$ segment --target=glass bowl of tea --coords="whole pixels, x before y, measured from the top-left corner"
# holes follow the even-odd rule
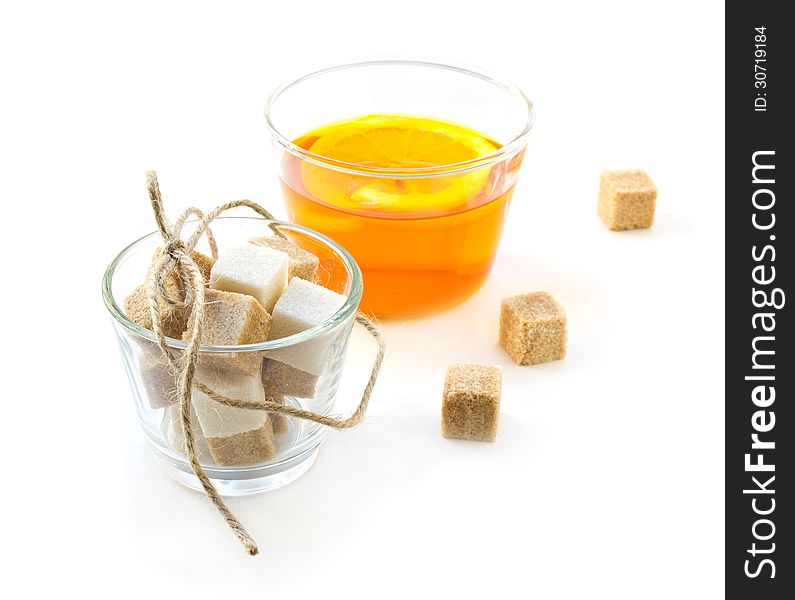
[[[401,60],[382,60],[348,64],[317,71],[279,87],[268,100],[265,119],[279,155],[279,175],[290,220],[332,237],[352,254],[363,271],[364,289],[361,310],[383,317],[424,316],[465,301],[482,285],[491,271],[533,120],[533,106],[518,87],[478,71],[446,64]]]

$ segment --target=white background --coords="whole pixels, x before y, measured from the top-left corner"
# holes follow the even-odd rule
[[[723,596],[724,90],[722,2],[380,2],[368,1],[179,3],[26,3],[0,9],[0,162],[2,171],[3,355],[2,584],[13,598],[80,594],[85,598],[383,597],[716,598]],[[469,302],[436,317],[384,325],[390,351],[366,423],[353,431],[330,434],[317,463],[303,479],[277,492],[229,502],[262,547],[262,556],[247,558],[207,500],[167,479],[144,443],[99,291],[102,270],[123,244],[154,228],[143,184],[143,169],[157,167],[172,215],[188,203],[209,208],[229,198],[250,197],[283,213],[262,113],[265,97],[282,79],[337,62],[381,55],[438,58],[470,63],[506,76],[524,89],[537,105],[537,119],[493,276]],[[439,434],[440,393],[447,362],[485,361],[505,366],[501,428],[494,446],[444,440]],[[517,368],[496,345],[499,298],[538,288],[552,291],[569,313],[569,357],[554,364]],[[635,167],[648,169],[659,189],[657,221],[650,231],[610,233],[594,215],[600,169]],[[345,384],[357,390],[370,348],[364,337],[356,336]]]

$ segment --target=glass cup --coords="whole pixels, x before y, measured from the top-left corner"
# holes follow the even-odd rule
[[[385,60],[343,65],[318,71],[279,87],[269,98],[266,110],[267,125],[279,154],[279,174],[290,220],[324,233],[347,248],[362,268],[365,286],[361,309],[383,317],[423,315],[439,311],[465,300],[481,286],[491,270],[533,119],[533,106],[517,87],[471,69],[429,62]],[[365,115],[413,115],[460,125],[484,135],[483,139],[493,143],[493,151],[451,164],[440,164],[432,155],[423,163],[385,167],[333,158],[311,151],[311,132],[319,127]],[[410,195],[413,205],[406,210],[388,210],[378,200],[387,197],[394,207]],[[375,198],[372,203],[350,201],[354,197]]]
[[[361,271],[347,251],[329,238],[298,225],[249,217],[227,217],[214,220],[211,227],[219,246],[271,234],[271,222],[294,243],[321,258],[316,282],[347,297],[347,301],[333,316],[317,326],[294,335],[267,342],[234,346],[201,345],[195,379],[216,390],[242,390],[233,398],[253,400],[268,398],[322,414],[329,414],[334,410],[348,342],[362,292]],[[277,488],[293,481],[309,469],[317,455],[326,428],[310,421],[256,411],[241,411],[198,397],[194,390],[192,430],[198,435],[199,459],[207,475],[222,495],[244,495]],[[156,249],[163,243],[158,232],[143,237],[123,250],[108,266],[102,284],[103,299],[112,318],[142,429],[167,472],[182,484],[201,491],[202,487],[186,459],[175,384],[152,332],[133,323],[123,311],[125,298],[143,283]],[[228,427],[232,421],[246,424],[230,435],[219,436],[213,428]],[[168,346],[178,351],[185,348],[185,341],[168,338]]]

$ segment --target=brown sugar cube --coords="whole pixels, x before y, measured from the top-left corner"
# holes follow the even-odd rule
[[[205,307],[201,343],[209,345],[236,345],[263,342],[267,340],[271,325],[271,317],[254,297],[248,295],[211,289],[205,289]],[[227,353],[208,353],[200,357],[199,366],[203,368],[226,370],[247,374],[259,374],[263,357],[262,352],[231,352]],[[187,340],[192,324],[191,320],[183,337]]]
[[[134,323],[148,330],[153,331],[151,313],[147,297],[147,287],[145,283],[137,287],[125,298],[124,309],[127,316]],[[173,306],[159,298],[158,303],[161,317],[163,333],[169,338],[180,339],[186,328],[190,313],[190,306]],[[173,299],[184,299],[183,287],[177,274],[172,272],[165,278],[164,287],[169,297]],[[189,254],[197,264],[205,280],[209,281],[209,272],[214,262],[213,259],[195,251]],[[159,253],[158,249],[152,259],[149,271],[146,275],[147,280]]]
[[[165,300],[158,298],[158,305],[161,318],[162,331],[166,337],[180,339],[186,327],[190,312],[190,307],[184,306],[171,306]],[[151,313],[148,300],[146,284],[143,284],[134,289],[125,299],[124,304],[125,313],[132,322],[148,330],[153,330]],[[166,288],[170,296],[176,298],[183,293],[177,283],[169,278],[166,282]]]
[[[651,227],[654,219],[657,191],[651,179],[645,171],[639,170],[626,170],[622,171],[602,171],[598,204],[598,213],[605,225],[611,230],[617,231]]]
[[[264,425],[258,429],[246,432],[229,437],[213,438],[207,438],[207,445],[212,456],[218,465],[229,466],[252,464],[267,461],[276,454],[274,435],[270,421],[266,421]]]
[[[216,260],[200,252],[194,250],[189,253],[190,258],[195,262],[207,284],[209,282],[210,272]],[[152,258],[150,269],[154,268],[156,262],[161,253],[162,250],[159,246],[155,251]],[[169,277],[179,286],[179,280],[175,274],[173,274]]]
[[[276,449],[271,422],[267,412],[263,410],[237,408],[216,402],[197,387],[192,390],[192,398],[198,421],[212,457],[217,464],[227,466],[260,463],[275,457]],[[259,403],[263,403],[266,399],[259,375],[239,375],[226,372],[208,371],[202,369],[196,371],[196,381],[206,386],[218,394],[228,398]]]
[[[534,292],[503,299],[501,306],[499,340],[500,344],[517,364],[526,365],[543,363],[564,358],[566,354],[567,336],[567,322],[565,312],[549,293],[543,292]]]
[[[318,380],[318,376],[301,370],[273,359],[265,358],[262,364],[262,381],[266,395],[281,396],[289,396],[301,398],[310,398],[314,396]]]
[[[288,278],[297,277],[312,281],[319,267],[319,258],[315,255],[295,245],[283,238],[274,235],[249,239],[249,242],[259,246],[265,246],[285,253],[289,256]]]
[[[319,377],[273,359],[265,358],[262,363],[261,378],[266,395],[281,404],[285,404],[285,396],[289,396],[301,398],[313,398]],[[287,432],[287,416],[283,414],[269,413],[275,436]]]
[[[209,282],[210,272],[216,260],[202,253],[194,250],[189,253],[190,258],[195,262],[207,284]],[[158,247],[155,251],[150,268],[150,270],[153,268],[161,252],[161,248]],[[179,285],[179,280],[175,274],[172,274],[173,281]]]
[[[448,367],[445,380],[442,410],[442,435],[447,438],[495,442],[498,425],[502,375],[502,370],[500,366],[472,364],[453,364]]]
[[[206,283],[209,283],[211,270],[215,262],[214,259],[196,251],[191,251],[189,255],[197,265]]]

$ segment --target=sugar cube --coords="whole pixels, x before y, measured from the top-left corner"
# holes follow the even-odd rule
[[[260,463],[271,459],[276,453],[274,434],[270,420],[267,420],[261,428],[241,433],[234,436],[223,438],[207,438],[208,448],[215,462],[219,465],[227,466]]]
[[[499,343],[517,364],[524,365],[537,364],[564,358],[566,354],[567,336],[567,322],[564,310],[548,292],[536,292],[504,298],[501,305]]]
[[[319,267],[319,258],[315,255],[299,247],[285,239],[275,235],[273,236],[259,237],[250,239],[249,242],[256,245],[267,247],[286,253],[289,258],[289,267],[288,278],[297,277],[307,280],[312,281]]]
[[[137,287],[125,298],[124,307],[127,317],[136,324],[148,330],[153,331],[151,313],[147,296],[147,282]],[[158,304],[163,332],[167,337],[179,339],[186,328],[190,313],[191,306],[172,306],[162,299],[158,299]],[[184,300],[184,291],[181,281],[176,273],[172,272],[164,279],[164,287],[169,298],[176,300]],[[213,259],[195,251],[189,254],[196,262],[206,281],[213,263]],[[148,278],[155,261],[159,255],[159,248],[155,253],[149,271],[145,277]]]
[[[501,390],[502,370],[500,366],[473,364],[453,364],[448,367],[445,380],[442,409],[442,435],[447,438],[491,442],[495,441],[498,425]]]
[[[287,286],[289,257],[286,253],[262,246],[247,243],[228,247],[217,259],[211,270],[210,287],[220,290],[250,295],[257,299],[266,311],[271,312],[277,300]]]
[[[335,314],[346,302],[347,298],[322,286],[295,277],[290,282],[287,288],[274,307],[272,314],[273,324],[268,338],[274,340],[295,334],[321,324]],[[328,348],[334,341],[334,336],[327,334],[298,344],[268,351],[269,357],[313,375],[320,375],[324,371]]]
[[[145,393],[152,409],[162,408],[173,404],[178,401],[178,392],[174,376],[167,361],[163,356],[159,347],[152,342],[142,341],[139,345],[141,349],[138,362],[138,368]]]
[[[290,396],[300,398],[313,398],[318,380],[318,376],[300,370],[271,358],[265,358],[262,364],[262,380],[266,395],[281,396]]]
[[[179,339],[185,330],[190,313],[190,306],[172,306],[162,299],[158,297],[158,305],[161,321],[161,329],[166,337]],[[151,312],[148,299],[147,288],[144,284],[137,287],[125,298],[124,305],[125,314],[134,323],[145,329],[152,331],[153,329]],[[169,277],[165,286],[170,297],[177,299],[182,297],[182,290],[178,283]]]
[[[215,262],[214,259],[196,251],[191,251],[189,255],[197,265],[206,283],[209,283],[212,268]]]
[[[651,227],[654,219],[657,191],[650,177],[644,170],[626,170],[624,171],[606,171],[601,174],[601,178],[598,205],[598,213],[605,225],[611,230],[625,230]]]
[[[233,345],[248,344],[266,341],[271,327],[271,317],[256,299],[248,295],[211,289],[206,289],[205,294],[205,307],[201,343],[209,345]],[[231,352],[227,353],[208,353],[200,356],[200,367],[234,371],[246,374],[254,374],[259,372],[263,356],[262,352]],[[192,325],[191,320],[183,337],[188,338]]]
[[[276,451],[272,428],[266,411],[232,407],[216,402],[198,389],[194,389],[192,395],[197,418],[207,442],[210,453],[218,465],[237,465],[261,462],[271,459]],[[260,377],[254,376],[224,374],[197,370],[196,379],[217,393],[229,398],[235,399],[264,402],[266,398]]]
[[[185,444],[184,430],[180,415],[180,407],[178,403],[170,406],[167,412],[167,428],[166,439],[170,447],[174,450],[182,454],[187,455],[187,450]],[[191,404],[191,427],[199,460],[203,463],[213,462],[212,461],[207,441],[202,432],[196,415],[195,408]]]

